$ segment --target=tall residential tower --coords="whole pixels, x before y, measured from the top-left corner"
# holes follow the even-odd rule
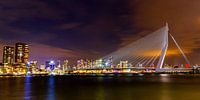
[[[26,64],[28,61],[29,53],[29,49],[27,44],[23,43],[16,43],[15,46],[15,63],[20,64]]]
[[[4,46],[3,51],[3,64],[10,65],[14,64],[14,47],[6,46]]]

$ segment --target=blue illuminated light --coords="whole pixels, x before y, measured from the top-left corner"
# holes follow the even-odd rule
[[[49,63],[50,65],[54,65],[55,63],[52,59]]]

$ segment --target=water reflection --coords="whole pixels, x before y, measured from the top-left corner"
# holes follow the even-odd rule
[[[24,99],[27,100],[31,100],[31,78],[33,77],[29,76],[27,76],[25,77],[24,88]]]
[[[98,86],[96,90],[95,89],[96,94],[95,98],[97,99],[95,100],[105,100],[105,91],[103,87],[102,86]]]
[[[48,85],[47,89],[48,87],[47,94],[47,100],[55,100],[55,77],[54,76],[50,76],[48,79]]]
[[[22,99],[29,100],[198,100],[200,93],[200,76],[176,75],[152,75],[154,76],[144,74],[143,76],[134,75],[132,76],[99,76],[101,77],[95,76],[57,76],[35,77],[10,77],[0,78],[0,100],[24,100]]]
[[[160,92],[161,100],[172,100],[170,93],[170,88],[169,84],[164,84],[166,85],[162,86],[161,93]]]
[[[160,76],[160,81],[163,83],[169,83],[171,80],[170,76],[167,74],[160,74],[161,78]]]

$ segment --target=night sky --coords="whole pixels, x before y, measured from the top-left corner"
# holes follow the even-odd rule
[[[0,0],[0,33],[1,47],[6,44],[12,45],[16,42],[24,42],[30,44],[30,60],[34,59],[45,60],[51,58],[81,58],[87,57],[92,58],[97,58],[103,56],[120,48],[152,32],[168,23],[170,27],[170,32],[176,39],[187,54],[193,63],[198,63],[200,51],[200,0]],[[172,47],[170,50],[176,52]]]

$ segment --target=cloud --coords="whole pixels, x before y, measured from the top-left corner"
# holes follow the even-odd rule
[[[178,41],[182,43],[183,47],[190,48],[190,49],[195,48],[197,47],[193,40],[195,37],[199,37],[200,35],[200,34],[198,34],[200,31],[199,27],[200,25],[200,24],[198,20],[200,16],[199,12],[198,14],[200,8],[199,5],[200,5],[200,1],[198,0],[189,1],[187,0],[169,0],[165,1],[161,0],[152,0],[150,1],[141,1],[133,2],[131,6],[130,4],[130,7],[136,6],[134,10],[135,13],[132,17],[131,15],[130,18],[135,24],[138,28],[141,28],[145,30],[152,30],[152,31],[161,27],[167,22],[169,23],[170,28],[170,32],[177,40]],[[187,41],[188,42],[183,42],[183,41]]]
[[[25,18],[35,18],[39,17],[46,18],[53,18],[58,17],[57,15],[58,13],[52,9],[51,8],[48,4],[38,0],[30,0],[26,1],[22,0],[16,0],[14,3],[13,0],[2,0],[1,2],[0,0],[0,5],[1,5],[0,9],[0,13],[3,14],[0,16],[0,20],[1,19],[5,21],[13,21]]]
[[[77,59],[82,56],[79,52],[74,51],[60,48],[59,47],[55,47],[47,45],[41,44],[33,43],[29,45],[30,47],[30,59],[36,60],[40,60],[38,61],[43,62],[47,60],[54,59],[60,59],[62,60],[67,59],[71,61],[71,60],[76,58]]]
[[[81,24],[79,23],[65,23],[67,24],[62,24],[60,27],[60,29],[68,30],[71,29],[75,29],[79,28]]]
[[[185,0],[165,0],[167,1],[159,0],[151,0],[147,1],[143,0],[129,0],[129,7],[131,14],[125,17],[134,24],[132,24],[133,29],[139,29],[139,30],[138,34],[130,34],[126,36],[121,36],[122,38],[122,43],[120,44],[124,45],[132,42],[140,38],[140,35],[144,33],[141,31],[146,31],[150,33],[160,28],[165,25],[166,22],[168,22],[170,28],[170,32],[175,38],[181,47],[184,51],[185,52],[190,54],[189,59],[193,57],[197,59],[193,61],[197,63],[199,59],[200,61],[200,57],[196,56],[193,55],[200,53],[195,50],[199,48],[200,48],[199,40],[200,34],[200,20],[199,22],[200,16],[200,12],[199,14],[200,6],[200,1],[198,0],[191,0],[193,1]],[[177,54],[177,49],[176,51],[174,45],[169,48],[171,52],[171,54],[173,50],[173,54]],[[173,42],[170,42],[171,46]],[[137,32],[132,32],[135,33]]]

